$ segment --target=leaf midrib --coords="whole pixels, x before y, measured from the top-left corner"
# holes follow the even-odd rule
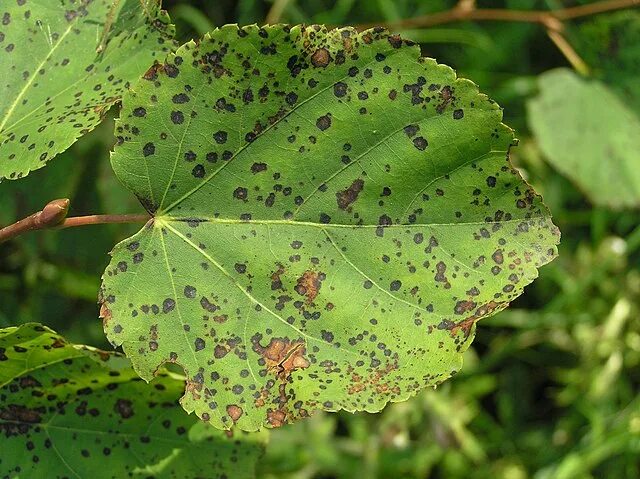
[[[331,223],[327,224],[311,222],[287,220],[249,220],[218,218],[208,217],[188,216],[180,217],[167,215],[155,217],[155,221],[160,224],[173,223],[183,223],[191,221],[195,221],[200,223],[223,224],[262,225],[281,225],[292,226],[313,227],[321,229],[333,228],[358,229],[372,229],[381,227],[385,229],[406,228],[424,228],[443,227],[466,226],[474,226],[519,223],[524,222],[530,222],[541,219],[547,220],[551,220],[551,213],[532,216],[528,218],[518,218],[509,220],[497,221],[480,221],[449,223],[425,223],[415,224],[407,223],[388,225],[369,224],[365,225],[354,225]]]
[[[201,254],[227,277],[247,296],[249,300],[259,305],[269,313],[286,325],[292,328],[306,339],[310,339],[324,344],[326,342],[304,332],[287,322],[280,316],[269,308],[238,284],[229,272],[210,255],[202,250],[182,233],[169,224],[176,221],[161,220],[157,226],[164,226],[179,238]],[[309,226],[319,228],[346,263],[362,276],[372,282],[380,291],[398,301],[420,311],[425,309],[419,305],[412,303],[389,292],[352,262],[342,251],[327,229],[334,225],[298,222],[283,220],[257,221],[253,224],[284,224],[300,226]],[[499,222],[480,222],[462,223],[462,225],[476,225],[520,223],[524,221],[532,221],[543,218],[550,221],[550,215],[524,219],[516,219]],[[406,228],[410,226],[416,226],[429,229],[441,226],[458,226],[458,223],[442,224],[398,225],[383,226],[384,228],[397,227]],[[226,224],[247,224],[252,222],[240,220],[226,220],[212,219],[211,223]],[[339,225],[339,227],[356,228],[363,228],[356,225]],[[376,228],[381,225],[367,225],[368,228]],[[346,352],[356,354],[348,349],[340,348]],[[440,317],[448,316],[435,314]]]
[[[29,119],[41,111],[46,102],[39,105],[26,114],[17,119],[14,123],[7,127],[5,131],[13,130],[20,124],[23,128],[33,123],[42,117],[38,116],[29,123],[25,124],[25,120]],[[77,80],[54,95],[47,98],[47,102],[52,102],[62,95],[75,87],[79,84],[97,76],[97,69],[93,69],[91,73],[82,76]],[[122,95],[118,95],[113,101],[105,102],[98,101],[79,110],[72,110],[68,111],[68,115],[83,113],[88,109],[94,109],[103,106],[111,106],[117,103]],[[139,32],[140,28],[134,30],[126,31],[121,31],[111,38],[111,42],[119,38],[124,34],[125,40],[132,37]],[[106,62],[110,56],[117,52],[117,48],[108,48],[101,57],[100,63]],[[158,29],[153,27],[155,31],[162,32]],[[0,127],[0,132],[3,132],[2,127]],[[112,73],[118,70],[116,69],[110,72]]]
[[[61,36],[42,61],[33,71],[33,73],[30,78],[25,84],[22,89],[16,97],[14,101],[7,111],[0,125],[0,132],[3,132],[6,124],[16,108],[37,77],[38,73],[61,44],[76,24],[78,20],[72,21],[66,31]]]
[[[318,342],[325,343],[325,341],[311,336],[292,325],[288,323],[276,313],[271,310],[237,283],[230,273],[210,255],[202,250],[186,236],[171,225],[171,221],[162,221],[157,226],[164,226],[179,238],[201,254],[231,280],[233,284],[241,290],[250,300],[260,306],[287,326],[292,328],[306,339],[311,339]],[[359,268],[343,253],[333,237],[329,233],[327,229],[330,225],[311,223],[307,223],[306,226],[311,226],[316,227],[322,231],[332,245],[349,265],[358,273],[366,279],[370,280],[380,291],[390,296],[395,300],[423,312],[424,308],[417,304],[412,303],[394,295],[382,287]],[[535,220],[533,218],[524,220],[520,219],[488,223],[484,222],[468,223],[466,224],[481,225],[507,223],[511,223]],[[438,226],[452,226],[457,224],[452,224],[416,225],[425,228],[430,228]],[[234,220],[228,223],[218,222],[222,224],[246,224],[246,221]],[[299,222],[289,222],[289,224],[300,225],[305,225]],[[394,226],[406,228],[409,225],[396,225]],[[340,349],[350,353],[354,353],[347,349],[342,348]],[[446,317],[448,316],[435,314],[440,317]],[[267,223],[265,220],[264,224],[272,224],[273,222]],[[542,216],[540,218],[551,219],[546,217]],[[387,225],[385,228],[392,227]],[[280,224],[284,221],[278,221]]]
[[[136,438],[140,438],[140,433],[121,433],[109,432],[105,427],[105,430],[80,429],[71,427],[50,425],[50,423],[55,417],[55,416],[46,423],[31,423],[22,421],[10,420],[2,420],[1,424],[13,424],[30,426],[34,426],[34,425],[46,430],[61,430],[76,433],[101,435],[105,435],[126,438],[132,437]],[[148,435],[150,439],[167,442],[167,443],[188,445],[193,444],[199,444],[196,442],[178,440],[167,438],[163,436]],[[73,404],[77,402],[76,400]]]
[[[179,231],[174,228],[169,224],[165,223],[167,228],[180,239],[200,253],[223,274],[251,301],[256,304],[276,318],[286,326],[294,330],[306,340],[311,340],[324,344],[322,345],[331,344],[326,341],[315,337],[308,334],[291,324],[256,298],[237,282],[233,276],[209,254],[203,251],[187,237]],[[344,347],[339,350],[355,355],[354,356],[360,357],[356,352]]]
[[[16,379],[33,372],[56,364],[68,359],[73,359],[87,356],[79,348],[73,348],[73,352],[69,350],[67,355],[55,358],[43,363],[38,364],[34,366],[30,366],[31,356],[43,345],[33,342],[37,341],[46,334],[53,334],[58,337],[56,333],[47,329],[26,342],[8,343],[11,345],[18,345],[22,344],[29,349],[28,356],[22,359],[18,358],[11,358],[13,362],[20,362],[24,364],[24,368],[17,374],[4,380],[0,381],[0,389]],[[5,335],[0,339],[5,340],[19,332],[19,327],[15,327],[17,328],[9,334]],[[64,346],[69,348],[69,345]]]
[[[79,353],[77,354],[70,354],[66,356],[44,363],[38,365],[34,367],[28,367],[29,358],[22,360],[25,365],[24,369],[20,371],[20,373],[10,378],[3,382],[0,382],[0,388],[5,386],[16,379],[33,372],[41,369],[49,367],[69,359],[73,359],[77,358],[86,357],[85,353]]]

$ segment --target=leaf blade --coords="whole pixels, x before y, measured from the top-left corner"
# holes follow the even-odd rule
[[[142,75],[155,58],[171,49],[173,29],[168,17],[156,3],[143,8],[139,0],[99,1],[75,5],[55,4],[41,0],[32,0],[28,2],[11,2],[4,13],[1,35],[0,66],[6,73],[6,82],[2,83],[8,94],[0,100],[0,179],[18,179],[38,168],[74,143],[79,137],[95,128],[109,108],[119,99],[130,83]]]
[[[545,73],[539,79],[541,94],[528,103],[528,121],[545,156],[552,165],[576,184],[594,203],[618,209],[640,206],[640,173],[637,168],[640,145],[638,134],[640,130],[640,118],[617,98],[615,94],[599,81],[580,78],[569,70],[559,69]]]
[[[157,365],[169,360],[184,366],[188,380],[183,406],[218,427],[255,430],[265,425],[273,427],[310,414],[314,409],[379,411],[387,402],[407,399],[423,387],[443,381],[461,366],[461,354],[471,342],[476,321],[505,307],[537,274],[537,268],[556,256],[557,231],[545,206],[507,161],[514,133],[501,123],[501,110],[469,81],[456,78],[452,69],[420,56],[418,48],[378,29],[360,34],[349,28],[328,32],[321,27],[226,27],[207,35],[199,44],[188,43],[168,58],[165,68],[127,97],[117,126],[118,144],[112,157],[113,170],[155,216],[139,234],[117,245],[103,282],[102,300],[108,339],[123,346],[141,377],[151,378]]]
[[[133,477],[203,477],[212,478],[233,471],[234,477],[252,478],[265,435],[250,437],[237,434],[233,441],[218,431],[185,414],[177,403],[183,382],[163,370],[152,386],[142,382],[131,369],[129,361],[122,356],[68,343],[53,331],[38,324],[32,323],[0,331],[0,348],[9,354],[9,358],[3,360],[3,367],[20,366],[23,362],[20,358],[26,356],[33,367],[24,368],[0,388],[0,429],[4,434],[4,454],[0,460],[0,471],[13,477],[58,476],[113,478],[129,475]],[[105,459],[109,461],[109,468],[103,467]]]

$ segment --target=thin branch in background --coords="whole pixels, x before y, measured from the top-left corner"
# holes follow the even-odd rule
[[[588,76],[590,72],[590,68],[578,54],[575,50],[562,34],[558,31],[550,29],[547,29],[547,34],[552,41],[573,67],[580,75]]]
[[[470,10],[474,10],[477,8],[476,4],[476,0],[459,0],[455,8],[459,10],[463,10],[467,11]]]
[[[274,24],[279,23],[286,8],[291,0],[274,0],[273,4],[268,13],[265,20],[265,24]]]
[[[563,35],[564,25],[562,21],[554,17],[549,16],[545,21],[546,31],[548,36],[558,49],[565,57],[576,71],[582,75],[588,76],[590,72],[590,68],[579,55],[576,51]]]
[[[504,21],[546,24],[552,18],[562,21],[574,19],[615,10],[634,8],[640,6],[640,0],[608,0],[580,6],[554,10],[520,10],[477,8],[474,2],[466,2],[464,0],[449,10],[435,13],[391,22],[380,22],[358,25],[359,30],[380,26],[393,30],[397,30],[420,27],[427,27],[449,23],[465,21]]]
[[[640,6],[640,0],[607,0],[579,6],[549,11],[537,10],[520,10],[477,8],[475,0],[459,0],[455,7],[449,10],[422,16],[390,22],[374,23],[358,25],[357,28],[362,30],[378,26],[384,27],[390,30],[405,30],[411,28],[422,28],[456,22],[469,21],[501,21],[535,23],[542,25],[546,28],[548,36],[577,72],[588,76],[589,68],[562,33],[564,21],[616,10],[634,8]]]
[[[606,1],[603,1],[557,10],[553,12],[553,15],[560,20],[568,20],[596,14],[616,10],[632,8],[640,6],[640,0],[610,0]]]
[[[95,215],[67,218],[67,215],[70,203],[68,199],[58,199],[50,202],[41,210],[29,216],[10,225],[0,229],[0,243],[4,242],[30,231],[55,228],[56,229],[97,224],[130,223],[143,223],[149,220],[150,216],[145,214],[115,215]]]

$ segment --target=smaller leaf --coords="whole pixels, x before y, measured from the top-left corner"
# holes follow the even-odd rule
[[[172,48],[173,26],[156,1],[143,3],[139,0],[109,0],[74,2],[43,0],[16,1],[12,0],[0,7],[0,70],[4,73],[0,85],[5,92],[0,99],[0,179],[18,179],[41,167],[99,124],[105,112],[117,101],[132,81],[137,80],[149,67],[155,58],[161,57]]]
[[[183,388],[182,380],[162,370],[157,380],[149,386],[135,374],[126,358],[121,355],[69,344],[60,336],[46,327],[31,323],[19,327],[0,329],[0,435],[3,441],[0,457],[0,477],[25,478],[47,477],[110,478],[134,477],[175,478],[253,478],[256,461],[261,454],[265,433],[250,435],[237,433],[233,438],[185,414],[177,402]]]
[[[598,81],[582,79],[569,70],[559,69],[541,75],[539,81],[540,95],[528,103],[528,121],[542,151],[553,166],[576,184],[596,204],[619,208],[640,206],[640,119],[604,85]]]

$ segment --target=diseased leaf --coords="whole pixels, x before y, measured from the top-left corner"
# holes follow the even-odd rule
[[[528,118],[529,124],[543,153],[551,164],[575,183],[596,204],[619,208],[640,206],[640,119],[604,85],[598,81],[582,79],[566,68],[548,72],[539,77],[540,94],[528,103]]]
[[[3,73],[1,84],[4,93],[0,99],[0,179],[18,179],[43,166],[57,154],[63,151],[100,122],[103,115],[120,97],[132,81],[137,80],[149,67],[157,56],[164,56],[172,47],[173,26],[156,1],[142,3],[138,0],[10,0],[0,5],[0,69]]]
[[[506,307],[537,274],[536,268],[555,257],[558,234],[543,203],[507,161],[513,132],[501,123],[501,111],[469,81],[456,78],[452,69],[420,56],[419,48],[379,29],[360,33],[348,28],[328,32],[324,27],[224,27],[185,45],[127,95],[117,127],[118,144],[111,159],[116,173],[155,217],[137,235],[117,245],[104,277],[101,299],[105,330],[112,343],[121,345],[145,380],[165,361],[181,364],[188,378],[182,406],[218,427],[254,430],[264,425],[276,427],[317,410],[379,411],[387,402],[405,400],[426,386],[442,382],[461,367],[461,355],[471,341],[476,321]]]
[[[255,464],[261,454],[264,435],[250,436],[238,433],[232,438],[186,414],[177,402],[182,390],[182,382],[162,369],[151,386],[139,379],[124,356],[67,343],[62,337],[45,327],[34,323],[0,330],[0,436],[3,442],[0,457],[0,476],[16,478],[61,478],[65,477],[120,478],[124,477],[187,478],[254,477]]]

